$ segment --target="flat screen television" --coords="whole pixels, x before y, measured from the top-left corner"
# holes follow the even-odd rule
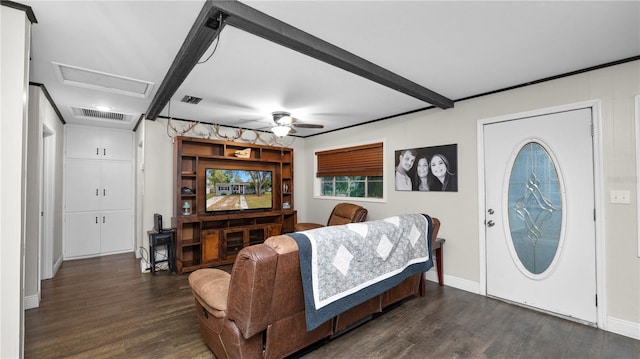
[[[272,172],[268,170],[249,170],[217,168],[205,168],[205,174],[206,178],[205,183],[205,209],[206,213],[227,212],[249,210],[267,210],[272,209],[273,203],[272,178]]]

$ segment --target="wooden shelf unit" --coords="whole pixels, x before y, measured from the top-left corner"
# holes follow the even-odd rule
[[[180,136],[175,138],[174,149],[174,215],[171,221],[176,233],[176,268],[178,274],[198,269],[233,263],[238,252],[245,246],[261,243],[270,236],[294,231],[297,215],[294,209],[293,186],[293,149]],[[272,209],[263,211],[253,210],[211,214],[207,213],[204,194],[206,190],[205,168],[228,168],[264,170],[272,171]],[[250,149],[250,155],[246,158],[236,157],[235,152]],[[185,202],[189,203],[191,212],[187,216],[183,212],[183,206]],[[186,187],[191,191],[182,191]]]

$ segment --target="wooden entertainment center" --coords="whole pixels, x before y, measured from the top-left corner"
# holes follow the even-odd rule
[[[261,243],[270,236],[294,231],[296,220],[293,198],[293,149],[181,136],[175,138],[174,147],[174,215],[171,222],[176,234],[175,255],[177,273],[191,272],[197,269],[233,263],[237,253],[245,246]],[[263,210],[243,210],[223,212],[206,212],[206,168],[220,168],[265,171],[272,172],[272,208]],[[185,215],[185,206],[189,211]]]

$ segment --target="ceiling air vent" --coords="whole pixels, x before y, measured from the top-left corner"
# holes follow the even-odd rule
[[[59,79],[63,84],[87,88],[131,96],[144,98],[148,97],[155,83],[125,77],[106,73],[72,66],[58,63],[52,61],[56,73]]]
[[[78,117],[88,119],[106,120],[115,121],[131,121],[134,116],[126,114],[116,112],[104,111],[100,111],[93,109],[82,108],[78,108],[72,107],[73,114]]]
[[[198,97],[186,95],[181,99],[181,102],[192,104],[197,104],[203,99]]]

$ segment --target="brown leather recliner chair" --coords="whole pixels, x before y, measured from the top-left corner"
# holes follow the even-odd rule
[[[338,225],[342,225],[350,223],[357,223],[366,221],[368,210],[361,206],[350,203],[339,203],[334,208],[327,223],[327,226]],[[297,223],[294,228],[296,232],[322,227],[325,225],[314,223]]]

